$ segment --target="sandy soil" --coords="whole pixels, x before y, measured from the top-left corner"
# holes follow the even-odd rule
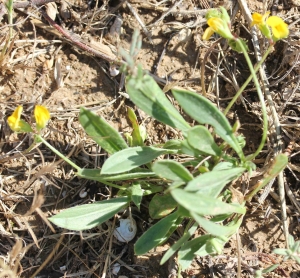
[[[16,270],[18,277],[29,277],[39,269],[39,273],[35,277],[150,277],[176,277],[177,261],[175,257],[162,267],[158,263],[169,246],[178,239],[179,231],[175,231],[171,241],[142,256],[135,256],[133,248],[135,240],[125,245],[109,238],[110,222],[84,233],[68,232],[56,227],[53,233],[39,213],[29,213],[34,199],[40,196],[42,216],[48,217],[67,207],[104,199],[112,193],[104,184],[77,179],[71,167],[64,163],[42,144],[27,155],[23,152],[32,144],[32,136],[12,133],[5,121],[17,105],[23,105],[25,119],[31,123],[34,104],[42,104],[48,107],[51,113],[51,119],[44,135],[48,142],[65,154],[70,154],[73,161],[86,168],[100,168],[107,156],[85,133],[78,120],[79,109],[82,105],[102,116],[122,134],[131,130],[126,114],[126,106],[135,108],[140,121],[145,121],[148,134],[148,144],[161,143],[176,137],[176,133],[150,118],[142,111],[138,110],[124,95],[125,91],[120,74],[116,76],[110,75],[114,65],[103,59],[84,51],[68,41],[43,18],[35,7],[24,8],[14,10],[13,46],[1,63],[0,86],[0,124],[1,128],[0,149],[1,180],[0,203],[0,252],[3,268]],[[204,80],[208,98],[214,102],[223,110],[235,93],[234,82],[241,85],[250,74],[243,56],[230,50],[223,40],[213,46],[214,40],[203,42],[201,37],[205,28],[205,9],[210,7],[207,1],[185,1],[130,1],[130,5],[137,13],[146,26],[141,32],[143,36],[143,44],[137,60],[144,68],[161,80],[166,91],[174,85],[201,93],[201,66],[205,65]],[[239,232],[240,239],[233,237],[225,247],[224,254],[216,257],[197,258],[189,269],[182,273],[182,277],[237,277],[237,257],[240,251],[242,259],[242,277],[253,277],[253,270],[279,262],[281,267],[267,277],[300,277],[300,267],[293,261],[282,262],[282,259],[272,253],[273,248],[283,248],[285,244],[281,220],[280,207],[271,194],[261,205],[254,197]],[[299,201],[298,178],[300,172],[298,151],[299,91],[299,3],[295,0],[288,2],[270,2],[267,8],[285,19],[290,26],[290,37],[278,44],[267,60],[266,67],[271,92],[282,126],[283,139],[286,145],[291,141],[295,142],[290,151],[290,166],[285,171],[285,180],[295,199]],[[64,2],[57,3],[55,21],[87,44],[111,56],[117,55],[119,48],[129,49],[133,30],[141,27],[128,5],[119,1],[96,1],[86,2],[72,0],[65,6]],[[253,85],[249,85],[232,110],[230,119],[233,123],[237,116],[241,123],[240,131],[247,140],[246,153],[252,153],[260,142],[261,120],[260,106]],[[256,176],[247,183],[237,189],[243,193],[261,177],[263,168],[269,163],[273,152],[271,134],[267,145],[255,162],[258,168]],[[248,40],[251,59],[255,60],[249,27],[242,12],[238,11],[233,21],[233,30]],[[288,210],[289,232],[299,241],[299,211],[287,198]],[[134,211],[138,224],[138,238],[151,223],[146,206],[141,212]],[[251,11],[262,12],[265,5],[259,1],[247,1]],[[6,14],[1,22],[2,49],[8,32]],[[123,265],[116,276],[111,275],[111,268],[117,259]],[[224,5],[228,10],[236,3],[215,1],[214,6]],[[216,80],[217,63],[221,61],[219,55],[224,55],[225,59],[220,66],[220,72]],[[85,198],[80,198],[79,193],[84,188],[88,193]],[[277,181],[271,190],[277,193]],[[264,49],[264,42],[260,37],[260,47]],[[168,9],[180,2],[169,14]],[[185,116],[192,125],[192,120]]]

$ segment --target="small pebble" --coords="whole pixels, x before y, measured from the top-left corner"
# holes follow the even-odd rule
[[[77,60],[77,56],[73,54],[70,54],[69,57],[70,60],[75,61]]]

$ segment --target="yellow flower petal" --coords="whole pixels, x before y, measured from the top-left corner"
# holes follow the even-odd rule
[[[271,31],[269,27],[266,22],[266,21],[269,16],[270,12],[266,12],[265,14],[253,13],[252,16],[253,22],[252,20],[251,27],[255,26],[253,25],[257,25],[257,26],[262,33],[266,38],[270,39],[272,38]]]
[[[263,15],[258,13],[253,13],[252,16],[252,20],[253,20],[251,24],[251,26],[257,25],[261,25],[266,23],[265,22],[268,17],[270,13],[271,12],[267,12]]]
[[[15,110],[12,115],[7,118],[7,122],[10,127],[13,131],[19,131],[21,128],[20,122],[21,114],[23,110],[23,108],[22,106],[18,106]]]
[[[224,28],[224,23],[222,19],[220,18],[211,18],[207,20],[207,24],[212,28],[214,32],[218,32]]]
[[[267,19],[267,24],[271,27],[273,35],[273,36],[276,41],[287,37],[289,35],[289,31],[288,26],[282,19],[276,16],[272,16]]]
[[[262,15],[258,13],[254,13],[252,14],[252,18],[253,22],[252,20],[251,26],[258,25],[263,23],[263,15]]]
[[[233,39],[233,36],[230,30],[229,25],[227,22],[220,18],[216,18],[217,17],[213,18],[209,18],[207,21],[207,23],[212,30],[224,38],[229,39]],[[209,32],[211,32],[210,30]]]
[[[36,105],[34,110],[34,114],[37,126],[37,129],[40,130],[46,126],[48,121],[50,118],[50,114],[47,108],[43,106],[39,105]]]
[[[208,27],[205,31],[202,37],[203,40],[209,40],[212,35],[213,35],[214,31],[211,27]]]

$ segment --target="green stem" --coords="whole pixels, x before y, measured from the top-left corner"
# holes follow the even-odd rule
[[[263,93],[262,94],[261,88],[254,69],[252,63],[244,46],[240,39],[236,39],[236,41],[239,45],[244,55],[251,73],[258,95],[261,105],[262,112],[263,118],[263,133],[261,141],[255,153],[247,157],[247,160],[250,161],[254,159],[260,152],[263,148],[266,140],[267,139],[268,123],[266,106]]]
[[[180,264],[178,266],[178,271],[177,276],[178,278],[182,277],[181,274],[181,270],[182,268]]]
[[[82,169],[73,162],[67,157],[65,156],[56,149],[45,140],[42,136],[38,134],[36,135],[35,136],[36,140],[43,143],[52,151],[74,168],[78,171],[78,176],[80,176],[80,174],[82,171]],[[112,183],[108,182],[104,180],[98,180],[102,183],[112,187],[116,188],[120,190],[125,190],[123,186],[119,186]]]
[[[9,38],[11,39],[13,35],[13,26],[12,28],[13,22],[13,0],[8,0],[8,2],[6,4],[7,9],[8,13],[7,12],[8,17],[9,29]]]
[[[39,141],[45,144],[50,150],[56,154],[61,158],[64,160],[70,165],[78,171],[79,171],[83,170],[68,158],[61,153],[51,145],[42,137],[38,134],[34,136],[36,137],[35,138]]]
[[[101,180],[99,179],[98,181],[108,186],[110,186],[114,188],[116,188],[120,190],[124,191],[127,189],[123,187],[125,186],[121,186],[105,181],[106,180]]]
[[[224,111],[224,115],[226,115],[229,111],[238,98],[252,79],[252,73],[245,82],[240,88],[236,94],[230,102],[227,107]],[[259,62],[254,68],[254,72],[256,73],[264,62],[271,51],[273,47],[274,46],[270,46],[265,53],[262,58]]]

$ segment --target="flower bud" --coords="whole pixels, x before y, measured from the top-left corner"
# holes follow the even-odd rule
[[[221,13],[216,9],[212,9],[208,11],[205,16],[206,20],[210,19],[211,18],[219,18],[221,17]]]
[[[221,17],[223,21],[225,21],[230,27],[231,22],[230,20],[230,16],[229,16],[227,11],[224,7],[220,6],[221,13]]]
[[[15,110],[12,115],[7,118],[7,122],[11,129],[16,132],[31,132],[32,130],[30,125],[26,122],[20,119],[22,114],[23,108],[22,106],[18,106]]]
[[[46,126],[50,118],[50,114],[47,108],[43,106],[39,105],[36,105],[34,111],[34,115],[35,117],[37,130],[41,130],[42,129]]]

